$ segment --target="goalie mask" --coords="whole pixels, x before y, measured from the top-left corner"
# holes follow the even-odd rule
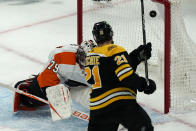
[[[100,22],[96,23],[95,22],[92,32],[94,39],[95,40],[97,44],[103,43],[107,41],[112,40],[113,35],[113,31],[111,26],[105,21]]]
[[[96,47],[96,46],[92,40],[87,40],[89,41],[83,41],[80,46],[79,46],[77,51],[76,56],[77,61],[80,66],[84,66],[85,64],[85,59],[88,52],[92,50],[92,48]]]

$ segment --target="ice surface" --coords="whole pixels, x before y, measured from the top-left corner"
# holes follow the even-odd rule
[[[17,81],[28,78],[32,74],[36,74],[40,72],[43,67],[43,65],[47,60],[49,52],[57,46],[69,43],[76,43],[77,39],[76,34],[77,34],[76,27],[76,0],[0,0],[0,66],[0,82],[12,85]],[[0,87],[0,131],[14,131],[18,130],[23,131],[65,131],[86,131],[88,123],[73,117],[67,120],[53,122],[50,116],[50,112],[47,107],[40,108],[38,111],[30,112],[21,111],[16,114],[12,114],[12,101],[13,93],[7,89]],[[196,112],[192,112],[184,114],[175,114],[163,115],[161,114],[163,106],[163,98],[160,98],[162,92],[164,94],[163,89],[158,88],[156,93],[154,95],[148,96],[139,95],[138,101],[142,104],[150,115],[154,123],[155,131],[196,131]],[[190,36],[196,43],[196,7],[195,9],[196,1],[194,0],[184,0],[185,25]],[[87,112],[88,110],[78,105],[74,101],[74,107],[82,111]]]
[[[14,114],[12,111],[13,107],[12,108],[13,93],[8,90],[9,89],[0,88],[0,101],[1,99],[0,108],[0,112],[1,110],[0,117],[0,126],[8,127],[11,129],[16,129],[24,131],[55,131],[53,130],[60,131],[83,131],[87,129],[87,122],[74,117],[68,118],[70,119],[56,121],[52,121],[51,116],[51,114],[48,106],[46,106],[42,107],[35,111],[18,111],[18,112]],[[84,112],[88,112],[88,110],[84,108],[73,102],[73,106],[79,110]]]
[[[18,111],[17,113],[13,113],[12,111],[13,107],[13,92],[9,91],[8,89],[0,87],[0,98],[1,100],[0,111],[4,113],[0,113],[0,128],[2,124],[4,127],[8,127],[12,129],[15,129],[29,131],[34,131],[38,130],[41,131],[43,130],[52,131],[56,130],[61,131],[67,130],[65,131],[85,131],[87,128],[88,122],[79,119],[72,116],[71,118],[65,120],[53,121],[52,120],[50,111],[48,106],[44,106],[39,108],[35,111]],[[175,119],[173,118],[168,116],[164,116],[164,115],[151,109],[144,106],[145,109],[149,114],[152,119],[153,124],[158,125],[156,124],[161,124],[169,122]],[[88,109],[83,107],[74,101],[73,102],[73,108],[80,111],[84,112],[89,113]]]

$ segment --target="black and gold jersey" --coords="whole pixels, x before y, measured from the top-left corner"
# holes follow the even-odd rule
[[[103,46],[94,48],[87,54],[85,67],[84,69],[87,82],[92,85],[92,89],[90,101],[90,110],[95,110],[102,109],[112,104],[113,103],[121,101],[134,100],[136,99],[137,87],[137,85],[139,81],[139,76],[135,73],[130,64],[128,54],[126,50],[122,47],[114,44],[108,44]]]

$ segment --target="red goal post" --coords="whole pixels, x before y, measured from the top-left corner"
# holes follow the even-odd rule
[[[153,0],[154,2],[158,2],[162,4],[163,4],[165,9],[164,8],[165,13],[164,11],[165,16],[165,20],[164,24],[165,22],[164,31],[165,31],[164,36],[165,36],[164,39],[164,55],[165,53],[164,62],[165,60],[164,68],[165,72],[164,70],[164,90],[165,88],[164,97],[164,113],[168,113],[169,112],[170,104],[170,48],[171,40],[170,42],[171,38],[171,9],[170,2],[167,0]]]
[[[189,37],[186,31],[184,23],[183,16],[181,8],[181,0],[144,0],[145,14],[146,32],[147,42],[152,42],[152,48],[153,52],[151,59],[148,63],[149,63],[149,74],[158,84],[158,88],[162,88],[164,91],[164,113],[167,113],[171,111],[178,112],[184,112],[196,109],[196,53],[194,49],[196,50],[196,46]],[[114,30],[114,39],[115,43],[120,45],[129,51],[133,50],[135,48],[139,45],[143,43],[142,40],[141,11],[140,0],[112,0],[111,2],[107,2],[103,0],[100,2],[95,2],[91,0],[78,0],[77,6],[78,12],[77,18],[78,28],[78,44],[87,39],[92,39],[92,35],[91,33],[93,24],[98,21],[105,20],[109,22],[112,26]],[[155,17],[150,16],[149,13],[155,10],[157,14]],[[139,73],[144,73],[143,66],[137,69]],[[159,76],[157,76],[157,72],[160,72]]]

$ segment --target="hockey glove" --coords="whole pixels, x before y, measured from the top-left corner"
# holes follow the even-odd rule
[[[150,79],[149,80],[149,86],[148,84],[146,88],[144,88],[144,93],[146,94],[150,94],[154,93],[154,92],[156,89],[156,85],[154,81]]]
[[[141,86],[138,87],[138,91],[143,92],[146,94],[150,94],[154,93],[154,92],[156,89],[156,85],[154,81],[150,79],[148,79],[149,81],[149,85],[147,85],[147,82],[145,78],[144,77],[140,77],[141,81]]]
[[[137,55],[138,59],[140,62],[145,60],[145,58],[148,59],[151,57],[152,46],[150,42],[145,45],[141,45],[136,49],[137,51]]]
[[[130,64],[135,71],[136,71],[137,67],[141,62],[145,60],[145,56],[148,60],[151,56],[151,49],[152,51],[151,47],[151,43],[146,44],[148,45],[141,45],[136,49],[129,53],[130,63]]]

